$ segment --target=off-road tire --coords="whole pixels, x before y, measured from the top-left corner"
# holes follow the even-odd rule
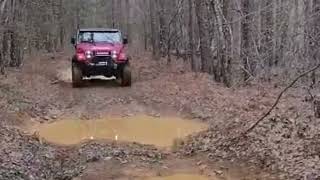
[[[83,75],[82,71],[78,65],[74,63],[72,63],[72,86],[75,88],[82,87],[83,85]]]
[[[125,65],[122,70],[121,75],[120,85],[124,87],[132,86],[131,85],[131,70],[130,65]]]

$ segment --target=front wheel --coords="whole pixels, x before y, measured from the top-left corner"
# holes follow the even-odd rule
[[[79,87],[81,87],[83,84],[83,75],[82,71],[79,66],[74,63],[72,63],[72,84],[74,88]]]
[[[120,76],[120,82],[121,86],[125,87],[127,86],[131,86],[131,70],[130,65],[125,65],[122,70]]]

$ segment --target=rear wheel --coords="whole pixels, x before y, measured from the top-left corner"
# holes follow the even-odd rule
[[[121,86],[131,86],[131,70],[130,65],[125,65],[122,70],[121,74],[120,81]]]
[[[82,71],[78,65],[74,63],[72,63],[72,84],[74,88],[83,86],[83,75]]]

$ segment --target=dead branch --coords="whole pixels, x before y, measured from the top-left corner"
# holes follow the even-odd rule
[[[244,132],[243,131],[242,136],[244,136],[251,132],[256,127],[269,115],[278,104],[284,93],[294,85],[298,80],[312,72],[313,72],[319,68],[320,68],[320,63],[311,69],[307,71],[306,71],[298,76],[285,88],[284,88],[278,96],[275,102],[269,110],[262,116],[249,128]]]

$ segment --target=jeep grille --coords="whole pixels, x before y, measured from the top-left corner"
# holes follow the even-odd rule
[[[106,56],[111,56],[111,52],[107,51],[97,51],[96,53],[95,51],[95,56],[103,57]]]
[[[112,63],[113,61],[111,57],[112,56],[96,56],[92,59],[92,63],[99,64],[97,63],[104,62],[108,62],[108,64]]]

